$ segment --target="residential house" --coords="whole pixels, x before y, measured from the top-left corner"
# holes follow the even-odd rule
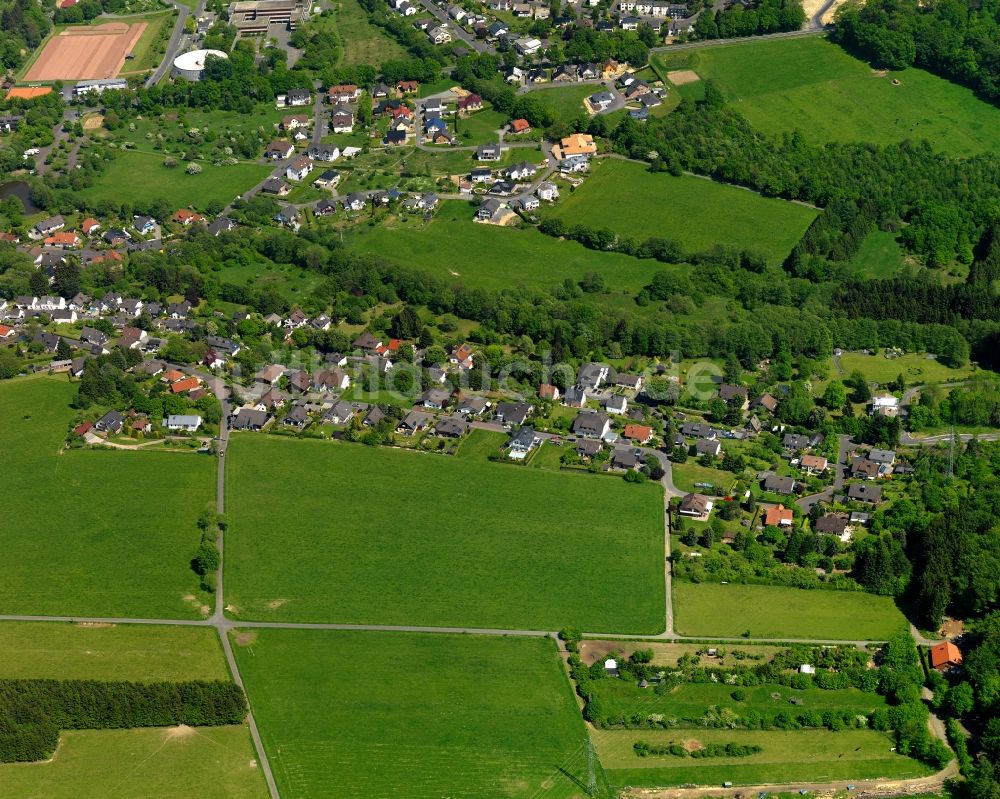
[[[579,438],[576,442],[575,449],[575,453],[580,457],[588,460],[602,451],[603,447],[603,443],[599,440]]]
[[[498,142],[497,144],[482,145],[476,149],[474,159],[481,161],[500,161],[502,153],[501,146]]]
[[[470,93],[457,101],[456,106],[459,113],[471,113],[477,111],[482,110],[483,106],[483,100],[478,94]]]
[[[541,437],[531,428],[522,426],[514,433],[507,443],[508,453],[509,457],[516,460],[522,460],[526,458],[530,451],[541,443]]]
[[[582,408],[586,403],[588,398],[587,393],[588,389],[577,386],[571,386],[564,391],[562,402],[563,406]]]
[[[817,534],[826,535],[832,535],[840,538],[846,534],[849,524],[849,520],[847,514],[841,513],[826,513],[815,521],[814,530]]]
[[[352,344],[353,348],[361,350],[368,353],[372,353],[376,352],[383,342],[368,331],[364,331],[356,338]]]
[[[281,197],[290,193],[291,187],[285,181],[276,176],[267,178],[262,185],[261,190],[264,194],[269,194]]]
[[[274,160],[283,160],[289,158],[294,152],[294,146],[290,141],[284,140],[277,140],[271,142],[266,149],[264,154],[267,159]]]
[[[377,405],[371,406],[362,420],[361,424],[364,426],[371,427],[377,426],[385,417],[385,412]]]
[[[628,403],[627,398],[622,395],[613,395],[607,399],[604,404],[605,409],[608,413],[616,415],[623,415],[627,412]]]
[[[518,53],[522,56],[528,56],[533,55],[541,49],[542,43],[538,38],[522,38],[515,41],[515,47]],[[530,17],[530,5],[529,8],[529,15]]]
[[[528,120],[523,118],[513,119],[510,125],[510,131],[514,134],[521,134],[530,132],[532,128]]]
[[[354,115],[348,108],[338,107],[332,112],[329,125],[332,132],[336,134],[348,134],[353,132],[354,126]]]
[[[308,89],[296,88],[288,91],[284,96],[285,99],[284,104],[291,107],[298,107],[312,104],[312,98],[311,93]]]
[[[200,386],[200,380],[196,377],[187,377],[171,384],[170,389],[174,395],[190,392],[196,389]]]
[[[451,396],[451,392],[445,389],[431,388],[424,392],[420,401],[423,407],[432,410],[443,410],[449,402]]]
[[[281,129],[285,131],[293,131],[302,128],[309,127],[313,121],[311,116],[304,114],[297,114],[293,115],[286,115],[282,120],[280,124]]]
[[[546,384],[542,383],[539,388],[538,393],[539,398],[545,400],[556,401],[559,399],[560,393],[558,387],[550,384]]]
[[[305,408],[299,405],[293,405],[282,420],[282,425],[300,428],[304,427],[309,423],[309,418]]]
[[[576,418],[573,423],[572,430],[577,435],[589,438],[603,439],[607,437],[610,431],[610,420],[604,413],[588,411],[583,411]]]
[[[314,378],[312,384],[314,389],[320,391],[339,391],[347,389],[350,384],[350,379],[347,373],[338,367],[333,368],[318,372]]]
[[[880,465],[867,458],[860,456],[852,459],[851,466],[851,477],[873,480],[880,478]]]
[[[557,185],[548,181],[544,181],[537,186],[536,193],[540,200],[548,202],[554,202],[559,196],[559,191]]]
[[[751,408],[755,410],[764,410],[771,414],[775,413],[778,406],[778,400],[768,393],[764,393],[755,398],[751,404]]]
[[[435,26],[428,31],[427,35],[432,44],[439,45],[451,42],[452,36],[445,26]]]
[[[793,521],[793,511],[789,508],[785,508],[781,503],[775,506],[771,506],[766,509],[764,521],[765,526],[773,526],[778,527],[787,526],[791,526]]]
[[[500,224],[511,212],[508,204],[502,200],[494,197],[488,199],[479,206],[476,215],[476,221],[487,222],[494,224]]]
[[[576,133],[560,140],[559,146],[560,152],[563,158],[575,155],[579,155],[588,156],[596,154],[597,148],[592,136],[588,134]]]
[[[318,188],[330,189],[331,190],[335,189],[341,180],[341,172],[331,169],[323,172],[313,181],[313,185]]]
[[[572,174],[587,171],[589,168],[589,161],[587,157],[582,155],[575,155],[566,157],[559,162],[559,172],[565,174]]]
[[[305,179],[311,172],[313,168],[313,163],[311,159],[305,156],[299,156],[293,160],[291,164],[286,169],[286,176],[289,180],[300,181]]]
[[[266,410],[250,407],[240,407],[235,413],[230,422],[230,428],[233,430],[245,430],[260,431],[270,420],[270,415]]]
[[[765,477],[763,484],[763,489],[767,492],[786,495],[794,493],[796,489],[796,482],[793,478],[772,474]]]
[[[941,673],[947,673],[955,670],[961,666],[963,661],[962,653],[954,643],[947,641],[932,646],[929,651],[931,666],[937,671]]]
[[[623,437],[643,445],[650,443],[653,437],[653,429],[645,425],[634,423],[630,423],[625,426],[623,433]]]
[[[412,410],[399,425],[396,432],[403,434],[410,435],[423,431],[430,425],[434,418],[431,414],[415,410]]]
[[[900,407],[898,398],[891,395],[880,395],[872,398],[869,415],[880,415],[888,417],[894,417],[898,416]]]
[[[827,458],[821,456],[810,454],[804,454],[800,460],[800,468],[810,474],[821,474],[826,471],[828,464]]]
[[[362,91],[356,84],[339,84],[328,88],[326,95],[327,102],[333,105],[349,103],[357,101],[360,97]]]
[[[593,111],[599,113],[608,109],[613,105],[615,98],[611,92],[605,91],[601,91],[589,96],[587,99],[590,106]]]
[[[785,452],[794,452],[809,449],[811,445],[811,437],[801,434],[787,433],[783,436],[782,445]]]
[[[196,432],[200,427],[202,423],[202,417],[195,415],[180,415],[174,414],[168,416],[165,423],[167,429],[173,431],[180,431],[192,433]]]
[[[187,226],[205,222],[205,216],[187,209],[179,209],[172,215],[172,221],[176,224]]]
[[[689,493],[682,498],[678,508],[678,514],[684,516],[707,522],[707,520],[714,506],[714,502],[705,495],[694,493]]]
[[[60,215],[56,215],[38,222],[35,226],[35,230],[40,237],[48,237],[65,227],[65,219]]]
[[[610,369],[606,364],[594,363],[588,363],[581,366],[578,371],[577,380],[577,385],[588,390],[594,390],[600,387],[608,378],[610,373]]]
[[[719,441],[710,439],[699,439],[694,443],[695,451],[698,456],[720,457],[722,454],[722,448]]]
[[[848,498],[853,500],[875,504],[881,502],[883,490],[881,486],[864,483],[854,483],[849,486],[847,494]]]
[[[505,173],[510,180],[517,182],[523,182],[531,179],[537,174],[538,168],[536,164],[527,161],[523,161],[508,168]]]
[[[748,392],[744,387],[726,383],[722,383],[719,388],[719,397],[727,403],[746,411],[749,407]]]
[[[309,157],[317,161],[328,162],[333,162],[340,158],[341,154],[340,148],[334,144],[328,144],[318,143],[310,146],[307,152]]]
[[[289,205],[282,208],[275,216],[275,221],[284,226],[297,230],[300,226],[300,215],[298,210],[293,206]]]
[[[459,416],[449,416],[439,420],[435,426],[435,434],[443,437],[454,438],[459,438],[467,433],[469,428],[469,423]]]
[[[530,404],[522,402],[499,402],[496,408],[495,415],[495,419],[506,427],[515,427],[523,425],[533,409]]]
[[[104,347],[108,341],[108,336],[102,331],[86,326],[81,330],[80,339],[82,343],[100,347]]]
[[[636,392],[640,391],[644,382],[642,375],[635,375],[619,372],[615,378],[615,386]]]
[[[474,355],[471,345],[463,343],[454,347],[451,352],[449,358],[450,363],[457,366],[462,369],[469,369],[473,368],[474,362]]]
[[[367,198],[365,194],[360,192],[356,192],[347,195],[342,201],[342,204],[345,210],[357,212],[364,210],[367,204]]]
[[[94,423],[94,429],[111,434],[117,434],[123,429],[124,423],[124,416],[116,410],[110,410]]]
[[[346,424],[351,421],[355,414],[355,409],[353,404],[344,400],[340,400],[329,409],[324,416],[324,421],[337,425]]]
[[[77,247],[83,242],[77,233],[72,231],[59,231],[44,239],[45,246],[53,247],[61,249],[69,249]]]

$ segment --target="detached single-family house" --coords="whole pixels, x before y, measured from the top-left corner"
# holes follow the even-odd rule
[[[606,438],[610,430],[610,420],[604,413],[588,411],[583,411],[575,419],[572,426],[572,431],[577,435],[587,438],[601,439]]]
[[[625,426],[623,433],[623,437],[640,444],[647,444],[653,439],[653,430],[650,426],[634,423],[630,423]]]
[[[202,423],[202,418],[197,415],[169,415],[166,421],[166,425],[167,429],[172,431],[195,432],[199,429]]]
[[[523,425],[527,418],[532,413],[532,406],[527,403],[521,402],[502,402],[497,404],[495,415],[496,420],[506,427],[515,427]]]
[[[516,460],[521,460],[525,459],[532,449],[540,443],[541,439],[533,429],[529,427],[520,427],[511,437],[507,445],[509,457]]]
[[[769,526],[781,527],[784,526],[791,526],[793,521],[793,511],[789,508],[785,508],[781,503],[779,505],[768,507],[765,513],[764,525]]]
[[[795,492],[796,482],[793,478],[773,474],[767,476],[763,482],[763,489],[768,492],[785,495],[791,494]]]
[[[849,499],[874,504],[881,502],[883,490],[880,485],[873,485],[865,483],[857,483],[849,485],[847,495]]]
[[[941,673],[945,673],[953,671],[962,665],[963,659],[962,653],[954,643],[948,641],[937,644],[930,649],[930,660],[932,668]]]
[[[313,168],[313,163],[311,159],[305,156],[299,156],[286,168],[286,176],[289,180],[300,181],[305,179],[311,172]]]
[[[265,150],[265,157],[272,160],[283,160],[290,157],[294,152],[294,146],[291,141],[283,140],[277,140],[271,142]]]
[[[481,161],[500,161],[502,153],[500,143],[495,144],[483,145],[476,149],[474,159]]]
[[[415,410],[412,410],[399,425],[397,428],[397,432],[402,434],[411,435],[424,430],[430,425],[434,418],[431,414]]]
[[[122,430],[124,425],[124,416],[116,410],[110,410],[94,423],[94,428],[99,431],[116,434]]]
[[[701,494],[693,493],[689,493],[683,497],[678,507],[678,514],[684,516],[701,520],[707,520],[713,508],[714,504],[713,500]]]

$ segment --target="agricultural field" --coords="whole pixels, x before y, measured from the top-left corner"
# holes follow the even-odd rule
[[[661,487],[657,484],[631,485],[615,480],[414,452],[322,441],[237,434],[228,450],[226,492],[231,524],[226,541],[227,599],[236,617],[273,620],[556,630],[569,624],[587,630],[651,633],[663,630],[663,544]],[[630,587],[607,602],[608,585]],[[332,480],[342,487],[331,491]]]
[[[419,799],[478,799],[485,796],[524,797],[584,797],[580,784],[586,785],[586,732],[553,641],[542,639],[431,634],[263,629],[234,634],[236,656],[281,795],[305,799],[336,796],[340,799],[403,796]]]
[[[80,799],[84,797],[118,797],[122,799],[168,799],[197,796],[203,799],[266,799],[268,791],[257,765],[248,729],[244,726],[194,728],[181,727],[114,730],[63,731],[59,747],[51,760],[45,762],[0,764],[0,795],[25,799]]]
[[[96,184],[77,193],[90,203],[107,202],[122,202],[122,186],[129,186],[128,200],[137,204],[145,203],[163,197],[171,206],[204,209],[208,203],[215,201],[227,206],[236,197],[265,178],[272,171],[270,166],[243,163],[225,166],[216,166],[207,162],[200,163],[203,171],[199,174],[186,174],[184,162],[172,167],[164,166],[164,155],[133,151],[119,153],[96,178]]]
[[[643,261],[620,254],[589,250],[574,242],[559,240],[532,230],[514,230],[473,223],[475,209],[469,204],[458,201],[445,201],[428,226],[416,221],[400,222],[394,225],[357,226],[345,234],[345,242],[358,251],[390,253],[390,257],[403,265],[419,268],[447,281],[475,288],[494,290],[524,287],[547,289],[558,287],[568,278],[579,282],[588,271],[600,274],[615,294],[633,296],[647,284],[656,270],[668,267],[653,261]],[[477,253],[473,260],[455,251],[455,241],[462,241],[464,253]]]
[[[886,734],[870,730],[844,730],[836,732],[820,729],[786,731],[700,729],[696,730],[593,730],[591,735],[609,783],[614,787],[694,784],[718,786],[729,780],[738,785],[828,781],[832,780],[857,781],[879,777],[905,778],[925,775],[929,771],[916,761],[892,752],[893,740]],[[673,742],[690,744],[731,743],[761,746],[763,751],[746,757],[699,759],[660,756],[638,757],[632,746],[638,740],[656,746]]]
[[[747,630],[753,638],[790,638],[836,640],[883,640],[906,626],[905,619],[890,599],[866,593],[799,589],[781,586],[693,583],[678,580],[673,582],[673,600],[677,633],[685,635],[731,637],[742,636]]]
[[[798,129],[810,142],[863,141],[884,144],[906,140],[926,140],[943,153],[965,156],[1000,148],[1000,110],[977,98],[973,91],[915,68],[886,74],[872,70],[868,64],[847,54],[838,46],[817,36],[701,49],[688,62],[703,79],[713,78],[731,104],[761,130],[777,133]]]
[[[844,375],[848,376],[857,369],[868,381],[883,384],[892,383],[901,373],[909,386],[931,382],[946,382],[964,380],[976,370],[973,365],[957,369],[950,368],[924,353],[909,353],[896,357],[888,357],[883,353],[872,355],[866,355],[859,353],[845,353],[838,358]]]
[[[68,406],[75,389],[64,377],[39,377],[5,381],[0,387],[0,450],[5,454],[5,516],[18,522],[0,527],[0,545],[5,555],[0,564],[0,603],[9,614],[112,616],[187,618],[201,615],[198,579],[188,566],[200,539],[196,518],[212,502],[215,466],[212,458],[184,452],[59,451],[72,416]]]
[[[717,244],[759,252],[771,263],[781,263],[817,214],[813,209],[778,199],[765,198],[753,192],[697,177],[648,172],[644,165],[613,159],[603,159],[593,162],[592,173],[575,192],[564,194],[548,214],[562,219],[568,224],[584,223],[641,239],[656,236],[677,240],[689,252],[705,251]],[[719,213],[724,208],[724,219]]]
[[[229,675],[217,634],[212,628],[151,625],[105,625],[46,622],[1,622],[0,627],[0,679],[87,679],[148,681],[155,680],[178,681],[200,679],[207,680],[228,679]]]

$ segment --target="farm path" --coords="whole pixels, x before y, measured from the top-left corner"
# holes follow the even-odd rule
[[[650,49],[650,54],[664,54],[680,50],[701,49],[699,48],[745,44],[772,39],[785,39],[809,36],[825,35],[825,29],[806,28],[801,30],[727,39],[712,39],[655,47]]]

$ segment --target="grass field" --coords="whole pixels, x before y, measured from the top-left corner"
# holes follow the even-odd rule
[[[868,381],[886,384],[896,379],[902,373],[908,385],[920,384],[928,382],[944,382],[962,380],[966,378],[974,371],[974,367],[968,367],[953,369],[924,354],[918,353],[908,353],[898,357],[888,358],[883,354],[871,355],[856,353],[845,353],[838,358],[844,375],[848,376],[857,369]]]
[[[494,143],[498,140],[497,131],[507,122],[508,116],[491,109],[485,109],[460,119],[458,123],[461,141],[462,145],[478,145],[490,143]],[[466,133],[470,134],[470,138],[466,138]]]
[[[695,731],[651,730],[595,730],[591,734],[609,782],[613,787],[693,784],[721,786],[725,780],[740,785],[827,781],[831,780],[858,781],[878,777],[913,777],[929,773],[918,762],[892,752],[893,741],[885,734],[869,730],[849,730],[833,732],[827,730],[765,731],[704,729]],[[747,757],[701,759],[670,757],[637,757],[632,747],[637,740],[656,745],[693,740],[702,744],[731,742],[760,745],[764,751]]]
[[[905,254],[898,243],[894,234],[875,229],[865,237],[858,251],[847,264],[848,270],[853,274],[862,278],[892,278],[906,266]]]
[[[699,50],[690,64],[702,77],[714,79],[729,101],[757,127],[768,132],[801,131],[811,142],[844,141],[864,141],[882,144],[906,140],[927,140],[937,149],[948,154],[967,155],[996,150],[1000,145],[1000,110],[978,99],[970,90],[915,68],[882,76],[825,39],[810,37]]]
[[[589,115],[583,103],[583,99],[598,91],[603,90],[601,86],[589,85],[567,86],[555,85],[531,92],[532,98],[537,100],[550,111],[556,121],[568,124],[580,118],[586,119]]]
[[[816,688],[797,691],[774,683],[744,688],[746,700],[737,702],[731,698],[732,686],[719,684],[682,683],[666,694],[658,695],[650,689],[640,689],[635,681],[607,679],[598,681],[594,689],[602,704],[612,714],[620,713],[628,717],[634,714],[660,714],[678,720],[678,726],[695,728],[709,706],[727,707],[738,713],[753,709],[768,717],[789,709],[789,698],[796,697],[803,709],[821,713],[827,710],[847,710],[865,715],[886,706],[885,699],[880,695],[855,689],[827,690]],[[781,699],[772,699],[774,693],[781,694]]]
[[[129,187],[129,200],[138,203],[144,203],[163,197],[171,206],[203,209],[212,199],[227,204],[268,175],[271,170],[268,166],[243,163],[226,166],[215,166],[210,163],[201,163],[203,172],[196,175],[186,174],[184,162],[174,167],[164,167],[164,154],[133,151],[120,153],[97,177],[94,185],[78,192],[80,197],[93,203],[104,201],[121,201],[123,187]]]
[[[631,486],[622,481],[340,443],[239,435],[229,444],[226,493],[231,525],[226,542],[227,600],[238,617],[308,621],[556,630],[568,624],[588,630],[655,633],[663,629],[662,519],[660,485]],[[608,586],[629,586],[609,602]]]
[[[62,732],[58,750],[49,762],[0,765],[0,796],[22,799],[84,799],[88,797],[115,797],[119,799],[178,799],[196,796],[200,799],[266,799],[268,792],[257,765],[248,730],[242,726],[203,728],[148,728],[128,730],[69,731]]]
[[[689,458],[685,463],[676,463],[672,465],[672,473],[675,486],[681,491],[706,493],[706,488],[694,485],[698,483],[709,483],[713,486],[722,488],[728,491],[737,478],[735,474],[721,470],[702,466],[693,458]]]
[[[640,238],[657,236],[675,239],[689,252],[705,251],[717,243],[759,252],[777,264],[786,257],[817,213],[813,209],[781,200],[763,197],[753,192],[691,176],[676,177],[665,173],[651,173],[641,164],[604,158],[593,163],[591,176],[573,193],[566,192],[550,212],[570,224],[584,223]]]
[[[333,7],[333,18],[343,49],[342,66],[369,65],[378,65],[387,60],[404,58],[407,54],[396,41],[388,36],[379,28],[371,23],[366,12],[356,0],[339,0]]]
[[[446,200],[430,225],[357,226],[344,237],[351,247],[360,251],[388,253],[390,258],[404,265],[420,268],[452,283],[492,290],[523,287],[556,288],[568,277],[578,282],[588,272],[599,273],[613,290],[633,296],[649,282],[654,272],[665,267],[654,261],[643,261],[619,254],[588,250],[579,244],[546,236],[533,229],[515,231],[472,222],[475,211],[468,203]],[[477,253],[475,259],[455,260],[455,241],[462,241],[465,251]]]
[[[148,24],[133,50],[134,59],[126,61],[120,74],[125,75],[155,69],[159,64],[163,57],[176,16],[176,12],[170,11],[162,13],[148,15],[142,18]]]
[[[0,450],[5,454],[4,523],[0,528],[0,605],[10,614],[166,617],[182,618],[198,615],[197,578],[188,566],[201,538],[195,521],[213,497],[214,461],[209,457],[175,452],[125,452],[86,450],[59,452],[71,415],[68,405],[75,388],[64,378],[33,377],[0,383]]]
[[[271,629],[256,631],[256,640],[236,648],[236,656],[281,794],[298,799],[329,796],[341,799],[405,796],[411,799],[479,799],[483,797],[584,797],[582,789],[559,771],[586,780],[586,733],[553,642],[541,639],[340,631],[296,631]]]
[[[684,635],[729,637],[741,635],[748,630],[753,638],[786,638],[856,640],[883,640],[906,626],[905,619],[890,599],[869,594],[821,590],[804,590],[788,587],[749,585],[694,584],[677,580],[673,584],[673,599],[677,632]]]
[[[104,626],[48,622],[1,622],[0,627],[0,679],[88,679],[149,681],[156,680],[229,679],[229,674],[216,632],[211,628],[150,625],[110,625]]]

